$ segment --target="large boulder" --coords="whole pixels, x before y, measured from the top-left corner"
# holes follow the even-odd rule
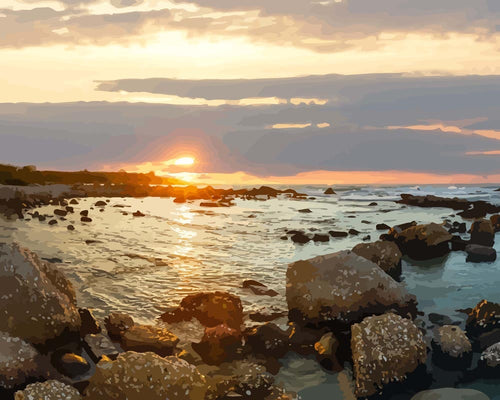
[[[206,364],[213,365],[217,365],[227,361],[232,361],[237,355],[238,349],[242,347],[242,334],[240,330],[234,329],[226,325],[222,324],[214,327],[206,327],[202,338],[199,343],[192,343],[192,347],[201,357]]]
[[[490,217],[490,221],[496,233],[500,231],[500,214],[495,214],[497,215],[493,215]]]
[[[61,272],[51,265],[43,261],[35,254],[15,244],[9,245],[0,243],[0,294],[0,308],[2,312],[2,318],[0,318],[0,331],[7,331],[13,336],[19,337],[34,344],[44,344],[50,340],[58,338],[66,334],[75,334],[79,336],[81,321],[76,304],[75,293],[71,284]]]
[[[383,314],[386,310],[393,309],[403,315],[409,314],[416,316],[416,298],[408,293],[404,286],[393,279],[374,263],[349,251],[342,251],[293,263],[288,266],[286,292],[290,320],[301,324],[327,322],[337,322],[348,325],[361,320],[366,316],[376,314]]]
[[[273,357],[277,359],[282,357],[289,351],[290,347],[289,338],[290,332],[282,330],[280,327],[273,323],[268,323],[251,328],[245,332],[245,336],[246,342],[254,355],[260,355],[266,357]]]
[[[475,306],[469,314],[466,323],[466,329],[469,336],[473,338],[478,338],[482,335],[500,329],[500,304],[492,302],[486,300],[482,300]]]
[[[479,362],[479,366],[483,373],[488,376],[492,376],[496,377],[500,376],[500,342],[499,342],[489,347],[484,351],[482,353]]]
[[[28,385],[24,390],[15,393],[15,400],[67,400],[81,400],[82,398],[78,390],[71,386],[56,380],[50,380],[43,382],[39,382]]]
[[[473,389],[442,388],[438,389],[435,389],[423,391],[418,393],[410,399],[412,400],[491,400],[488,396],[481,392]]]
[[[431,223],[429,224],[412,226],[399,232],[394,232],[394,238],[403,253],[417,260],[422,260],[440,257],[449,253],[450,249],[449,243],[453,236],[441,225]]]
[[[495,233],[492,223],[488,220],[483,219],[478,221],[473,222],[470,229],[470,243],[489,247],[493,246]]]
[[[472,360],[472,345],[464,331],[457,326],[453,325],[444,325],[436,330],[432,344],[434,351],[433,358],[434,362],[443,368],[451,370],[467,368],[470,364]]]
[[[383,389],[385,385],[394,382],[400,382],[406,379],[407,375],[415,371],[417,367],[425,363],[427,355],[426,345],[421,332],[412,321],[391,313],[379,316],[367,317],[360,323],[353,325],[351,329],[352,336],[351,341],[351,347],[354,366],[355,382],[356,386],[355,392],[358,397],[371,396]]]
[[[123,332],[120,342],[123,349],[127,351],[148,352],[148,351],[153,352],[161,356],[165,356],[172,355],[176,346],[179,341],[178,337],[166,329],[147,325],[135,324],[127,330]]]
[[[203,400],[207,389],[205,379],[194,366],[176,357],[171,356],[163,358],[151,352],[145,353],[126,352],[122,354],[114,361],[103,359],[97,365],[96,372],[91,378],[85,392],[85,400],[114,400],[118,399],[137,400]]]
[[[371,261],[378,265],[385,272],[395,279],[399,278],[401,274],[401,262],[402,254],[398,247],[395,243],[388,241],[379,241],[372,243],[361,243],[355,246],[352,250],[354,253]]]
[[[7,389],[12,389],[25,383],[37,379],[44,378],[47,372],[45,366],[47,365],[46,361],[38,352],[34,347],[19,338],[13,337],[4,332],[0,332],[0,388]]]
[[[465,248],[467,255],[466,261],[469,262],[479,263],[480,262],[492,262],[496,260],[497,256],[496,250],[494,248],[486,246],[475,244],[468,244]]]

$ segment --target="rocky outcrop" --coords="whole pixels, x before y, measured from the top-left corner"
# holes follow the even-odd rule
[[[196,368],[185,361],[172,356],[163,358],[153,353],[143,353],[127,352],[118,356],[115,361],[101,360],[98,364],[95,373],[90,380],[85,392],[85,400],[113,400],[117,399],[138,400],[203,400],[207,390],[205,378],[200,374]]]
[[[399,249],[399,248],[395,243],[387,241],[378,241],[373,243],[362,243],[355,246],[352,250],[354,253],[371,261],[378,265],[381,269],[395,279],[399,278],[401,274],[401,262],[402,254]]]
[[[465,245],[465,250],[467,254],[466,262],[471,262],[477,263],[481,262],[492,262],[496,260],[497,256],[496,250],[494,248],[475,244]]]
[[[453,237],[443,226],[433,223],[424,225],[418,225],[412,226],[399,232],[395,231],[393,235],[394,239],[400,248],[403,254],[406,254],[412,258],[418,260],[424,260],[439,257],[448,254],[450,251],[449,243]]]
[[[472,360],[472,346],[464,331],[457,326],[453,325],[444,325],[436,330],[432,345],[434,350],[433,357],[434,362],[443,368],[452,370],[457,369],[463,369],[468,367]]]
[[[489,247],[493,246],[495,233],[492,223],[488,220],[482,220],[473,222],[471,226],[470,231],[471,236],[470,239],[470,243]]]
[[[250,329],[245,332],[245,339],[253,354],[268,357],[273,357],[277,359],[283,357],[290,349],[289,337],[290,331],[283,331],[280,327],[273,323],[268,323]]]
[[[423,391],[418,393],[410,399],[412,400],[491,400],[488,396],[481,392],[473,389],[442,388],[438,389],[435,389]]]
[[[382,390],[384,386],[392,382],[400,382],[406,379],[407,375],[415,371],[418,366],[425,363],[427,354],[426,346],[422,334],[412,321],[391,313],[379,316],[367,317],[360,323],[353,325],[351,330],[352,334],[351,345],[354,367],[354,371],[356,387],[355,392],[358,397],[370,396]]]
[[[76,305],[74,289],[71,284],[61,272],[51,265],[43,261],[35,254],[17,245],[0,244],[0,294],[0,308],[2,312],[2,318],[0,318],[0,331],[8,332],[13,336],[19,337],[33,344],[44,344],[54,339],[63,339],[62,336],[73,334],[79,335],[81,320]]]
[[[336,322],[349,325],[369,315],[380,314],[392,308],[403,315],[409,313],[414,316],[416,312],[416,299],[406,291],[405,287],[393,279],[372,262],[349,251],[339,252],[293,263],[288,266],[286,292],[290,320],[301,324],[312,323]]]
[[[327,188],[324,192],[325,195],[332,195],[337,193],[331,188]]]
[[[499,342],[489,347],[484,351],[482,353],[479,362],[479,367],[484,375],[494,377],[500,376],[500,342]]]
[[[206,327],[202,338],[199,343],[193,343],[192,347],[201,357],[206,364],[213,365],[218,365],[226,361],[231,361],[235,358],[239,348],[242,346],[242,332],[238,329],[234,329],[224,324],[213,327]]]
[[[482,335],[500,329],[500,304],[485,300],[481,300],[472,310],[469,314],[466,323],[466,329],[469,336],[473,338],[478,338]]]
[[[82,398],[78,390],[71,386],[56,380],[49,380],[49,381],[34,383],[29,385],[23,390],[15,393],[15,400],[62,400],[60,399],[69,400],[81,400]]]

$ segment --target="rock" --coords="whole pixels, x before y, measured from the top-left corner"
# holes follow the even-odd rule
[[[488,396],[483,393],[476,390],[470,389],[444,388],[436,389],[423,391],[418,393],[410,399],[412,400],[490,400]]]
[[[214,202],[201,202],[200,205],[200,207],[219,207],[220,205],[218,203]]]
[[[300,325],[296,323],[292,323],[291,326],[292,329],[289,336],[289,340],[291,349],[295,352],[299,354],[306,355],[310,355],[315,353],[315,345],[321,338],[325,332],[325,329],[315,329]]]
[[[134,320],[129,315],[122,313],[112,313],[105,318],[105,326],[109,336],[112,338],[120,339],[125,331],[131,328],[134,324]]]
[[[89,334],[84,337],[84,346],[90,356],[94,362],[98,362],[100,360],[104,357],[106,357],[110,359],[114,359],[118,356],[119,352],[118,350],[111,340],[106,336],[102,334]]]
[[[453,235],[455,236],[452,236],[451,245],[451,250],[454,251],[465,251],[466,248],[470,241],[462,239],[460,236]]]
[[[163,358],[153,353],[143,353],[127,352],[118,356],[115,361],[102,360],[97,364],[96,372],[91,378],[85,392],[85,400],[114,400],[118,399],[137,400],[203,400],[207,389],[205,378],[200,374],[196,368],[185,361],[172,356]]]
[[[55,215],[61,216],[65,217],[67,215],[67,211],[58,209],[55,209],[54,212]]]
[[[66,206],[65,209],[68,213],[74,213],[74,208],[70,206]]]
[[[431,323],[435,325],[441,326],[448,325],[452,325],[452,320],[448,316],[436,313],[430,313],[429,315],[428,313],[428,318]]]
[[[386,385],[395,381],[399,382],[405,380],[408,374],[412,373],[420,365],[426,363],[427,351],[421,331],[414,325],[412,321],[391,313],[378,316],[367,317],[360,323],[354,324],[351,329],[352,334],[351,345],[356,387],[355,393],[358,397],[371,396],[378,392]]]
[[[361,223],[366,224],[370,224],[373,222],[366,220],[361,220]]]
[[[298,210],[298,212],[303,213],[312,213],[312,211],[310,209],[306,208],[307,209],[302,209]]]
[[[472,346],[464,331],[457,326],[453,325],[444,325],[436,330],[435,335],[432,342],[432,346],[434,350],[433,357],[433,361],[443,369],[453,370],[457,369],[458,370],[464,369],[470,366],[472,359]]]
[[[171,312],[164,313],[160,318],[169,323],[173,323],[183,321],[187,321],[193,318],[198,319],[203,326],[213,327],[221,324],[225,324],[232,328],[239,330],[243,321],[243,310],[241,301],[238,297],[226,292],[217,291],[215,292],[204,292],[187,296],[181,301],[179,308]]]
[[[452,226],[448,230],[449,233],[465,233],[466,231],[466,225],[465,223],[453,222]]]
[[[347,232],[337,231],[329,231],[330,236],[334,237],[335,238],[341,238],[349,236]]]
[[[289,337],[290,331],[284,331],[275,324],[271,323],[265,323],[267,324],[252,328],[245,332],[245,338],[246,342],[250,347],[252,351],[252,354],[266,357],[282,358],[290,349]]]
[[[315,242],[328,242],[329,240],[329,235],[323,234],[315,234],[312,240]]]
[[[38,218],[39,221],[42,222],[46,220],[46,217],[43,215],[39,215]]]
[[[39,379],[44,377],[46,373],[43,367],[43,361],[42,357],[35,348],[21,339],[16,337],[12,337],[8,334],[4,332],[0,332],[0,388],[7,389],[11,389],[24,384],[29,381]]]
[[[283,311],[276,311],[267,309],[263,309],[260,311],[254,312],[249,314],[249,319],[255,322],[267,322],[272,321],[278,318],[283,317],[287,315],[287,312]]]
[[[481,351],[487,348],[496,343],[500,342],[500,328],[498,328],[482,334],[477,337],[477,341],[476,342],[477,346]]]
[[[292,236],[291,239],[294,243],[297,243],[304,244],[310,241],[311,240],[307,235],[300,233],[299,233]]]
[[[324,193],[326,195],[332,195],[337,193],[331,188],[327,188]]]
[[[87,210],[82,210],[80,213],[81,216],[87,217],[89,213],[89,211]]]
[[[88,246],[89,245],[97,243],[101,243],[102,242],[98,240],[88,239],[89,240],[85,240],[85,242]]]
[[[467,257],[466,262],[473,262],[477,263],[482,262],[491,262],[495,261],[497,256],[495,248],[474,244],[470,244],[465,247],[465,251],[467,252]]]
[[[52,357],[52,362],[58,371],[67,376],[73,378],[84,374],[89,371],[90,367],[89,363],[82,357],[76,354],[62,351],[56,351]]]
[[[500,230],[500,214],[497,214],[490,217],[490,221],[492,225],[495,232],[499,232]]]
[[[107,205],[108,204],[104,201],[98,201],[93,205],[96,207],[102,207]]]
[[[75,199],[71,199],[69,203],[70,204],[74,205],[78,205],[80,203]]]
[[[80,315],[81,321],[80,336],[83,337],[89,334],[96,334],[101,332],[101,328],[99,324],[95,318],[91,310],[84,308],[79,308],[78,311]]]
[[[47,380],[49,381],[33,383],[29,385],[23,390],[16,392],[14,400],[66,400],[81,400],[82,398],[78,390],[71,386],[56,380]]]
[[[372,202],[367,205],[373,207],[371,206],[376,206],[379,204],[375,202]]]
[[[484,351],[482,353],[478,365],[484,375],[495,377],[500,376],[500,342],[499,342],[489,347]]]
[[[314,347],[317,353],[318,360],[322,366],[326,369],[331,370],[340,371],[342,368],[336,357],[336,353],[339,346],[339,342],[333,334],[332,332],[327,332],[329,333],[324,334],[319,341],[315,343]]]
[[[242,288],[248,288],[252,286],[259,286],[264,288],[268,287],[266,285],[262,284],[262,283],[255,280],[245,280],[244,282],[243,280]]]
[[[355,246],[352,250],[354,253],[371,261],[378,265],[384,271],[395,279],[399,278],[401,274],[401,262],[402,254],[399,249],[399,248],[395,243],[386,241],[378,241],[373,243],[362,243]]]
[[[92,222],[92,219],[90,217],[86,217],[84,216],[80,218],[81,222]]]
[[[77,309],[75,293],[72,285],[61,272],[52,265],[43,261],[35,254],[15,244],[9,245],[0,243],[0,294],[0,309],[2,313],[0,320],[0,331],[4,331],[34,344],[45,344],[49,341],[57,339],[63,340],[74,334],[79,332],[81,323],[80,317]]]
[[[240,329],[234,329],[224,324],[213,327],[206,327],[205,330],[204,335],[199,343],[193,343],[192,348],[200,355],[204,362],[210,365],[218,365],[226,361],[230,361],[234,359],[238,349],[242,346],[242,335]]]
[[[48,224],[50,225],[54,225],[58,223],[57,220],[53,219],[49,221]]]
[[[76,230],[75,229],[75,227],[74,226],[70,224],[70,225],[67,226],[67,230],[72,231]]]
[[[388,225],[384,223],[379,223],[381,224],[376,224],[376,229],[379,230],[388,230],[392,228]]]
[[[304,231],[296,230],[289,230],[285,233],[288,235],[292,235],[301,234],[303,235],[305,233]]]
[[[138,210],[132,214],[135,217],[143,217],[146,215],[144,214]]]
[[[351,228],[352,229],[349,229],[348,233],[351,235],[358,235],[361,233],[355,229]]]
[[[253,280],[245,280],[243,283],[242,287],[245,288],[250,289],[254,294],[259,295],[265,295],[273,297],[278,295],[279,293],[274,290],[270,289],[265,285],[257,281]]]
[[[484,246],[492,247],[494,243],[494,238],[495,232],[492,223],[488,220],[482,220],[473,222],[471,226],[470,231],[471,236],[470,241],[471,244],[476,244]]]
[[[120,343],[125,351],[148,352],[153,352],[163,357],[166,356],[172,355],[176,346],[180,339],[165,328],[159,328],[148,325],[143,325],[135,324],[130,327],[121,333]]]
[[[270,397],[277,388],[273,386],[274,380],[271,374],[263,373],[259,374],[251,373],[246,373],[245,375],[233,376],[218,382],[210,388],[205,399],[208,400],[223,400],[238,399],[255,400],[292,399],[288,397]]]
[[[481,300],[472,310],[469,314],[466,323],[466,330],[469,336],[473,338],[477,338],[481,335],[500,328],[500,304],[492,302],[488,302],[487,300]]]
[[[359,321],[367,315],[380,314],[389,309],[394,309],[404,315],[408,313],[416,315],[416,298],[407,292],[404,286],[393,279],[374,263],[349,251],[342,251],[331,254],[293,263],[288,266],[286,292],[290,320],[302,323],[315,323],[334,320],[349,324]]]
[[[401,231],[402,232],[395,232],[394,237],[403,254],[407,254],[412,258],[418,260],[422,260],[434,258],[446,255],[450,250],[449,243],[452,238],[452,235],[448,233],[444,227],[434,223],[424,225],[416,225]]]

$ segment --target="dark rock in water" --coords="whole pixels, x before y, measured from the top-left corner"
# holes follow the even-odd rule
[[[369,235],[367,235],[362,238],[363,241],[367,241],[371,240],[371,236]]]
[[[297,233],[291,237],[291,240],[295,243],[305,244],[311,240],[307,235]]]
[[[43,215],[39,215],[38,218],[39,221],[42,222],[46,220],[46,217]]]
[[[82,397],[76,388],[65,383],[55,380],[50,380],[43,382],[38,382],[30,384],[23,389],[15,393],[15,400],[62,400],[60,399],[69,400],[81,400]]]
[[[476,348],[483,350],[491,346],[496,343],[500,342],[500,328],[498,328],[482,334],[477,337],[476,344]]]
[[[251,286],[259,286],[264,288],[268,287],[267,286],[255,280],[245,280],[242,285],[242,288],[248,288]]]
[[[89,363],[82,357],[76,354],[62,351],[56,351],[52,356],[52,363],[56,368],[61,373],[72,378],[84,374],[89,371],[90,367]]]
[[[89,240],[85,240],[85,242],[88,246],[89,245],[97,243],[101,243],[102,242],[98,240],[88,239]]]
[[[287,316],[287,312],[270,309],[262,309],[262,310],[254,312],[249,314],[249,319],[255,322],[267,322],[272,321],[281,317]]]
[[[432,324],[440,326],[448,325],[452,325],[452,320],[448,316],[436,313],[431,313],[427,316],[429,320]]]
[[[176,346],[179,341],[179,338],[165,328],[159,328],[149,325],[135,324],[125,330],[120,332],[121,336],[120,341],[122,347],[125,351],[148,352],[153,352],[163,357],[172,355]]]
[[[352,250],[354,253],[371,261],[378,265],[381,269],[395,279],[399,278],[401,274],[401,262],[402,254],[395,243],[386,241],[378,241],[373,243],[362,243],[355,246]]]
[[[84,210],[80,212],[80,215],[86,217],[88,216],[89,212],[88,210]]]
[[[465,251],[467,245],[469,245],[469,241],[467,240],[462,239],[460,236],[454,235],[451,240],[451,250],[454,251]]]
[[[135,217],[143,217],[146,215],[144,214],[138,210],[132,214]]]
[[[432,341],[432,346],[434,351],[433,356],[434,363],[444,369],[449,370],[460,370],[468,368],[470,366],[472,359],[472,346],[464,331],[457,326],[453,325],[445,325],[435,330],[435,335]]]
[[[284,331],[275,324],[271,323],[266,323],[266,324],[256,327],[250,329],[245,332],[246,343],[251,347],[252,354],[267,357],[282,358],[290,349],[289,337],[290,333],[289,330]]]
[[[377,206],[379,204],[375,202],[372,202],[367,205],[371,207],[373,206]]]
[[[232,361],[235,357],[239,348],[242,346],[242,335],[240,329],[234,329],[224,324],[221,324],[214,327],[206,327],[205,330],[204,335],[199,343],[193,343],[192,348],[200,355],[204,362],[210,365],[218,365],[227,361]]]
[[[361,223],[366,224],[371,224],[371,221],[366,220],[362,220]]]
[[[73,200],[70,200],[69,204],[76,205],[80,204],[79,203],[76,199],[71,199]]]
[[[500,214],[498,214],[490,217],[490,221],[495,231],[496,232],[500,232]]]
[[[182,300],[179,307],[175,310],[164,313],[160,318],[168,323],[174,323],[183,321],[187,321],[193,318],[198,319],[203,326],[213,327],[221,324],[225,324],[234,329],[239,329],[243,321],[243,310],[241,300],[236,296],[226,292],[217,291],[215,292],[204,292],[187,296]]]
[[[67,211],[58,209],[55,209],[54,212],[54,214],[59,216],[63,216],[63,217],[67,215]]]
[[[500,375],[500,342],[499,342],[487,348],[481,355],[478,365],[483,375],[487,377],[494,377],[498,378]]]
[[[204,378],[194,366],[185,361],[173,356],[161,357],[153,353],[145,353],[127,352],[119,355],[115,361],[101,361],[97,366],[96,372],[90,379],[89,384],[85,391],[85,400],[114,400],[118,399],[139,400],[203,400],[207,389],[207,384]]]
[[[328,242],[330,238],[330,236],[325,234],[315,234],[312,240],[315,242]]]
[[[288,237],[286,236],[281,236],[280,239],[283,240],[288,240]]]
[[[380,223],[382,224],[377,224],[376,227],[377,230],[387,230],[391,229],[391,227],[384,223]]]
[[[116,339],[120,339],[125,331],[131,328],[135,324],[133,318],[127,314],[121,313],[111,313],[106,317],[104,321],[107,332],[110,337]]]
[[[43,378],[47,375],[45,364],[46,362],[36,349],[21,339],[16,337],[12,337],[8,334],[4,332],[0,332],[0,387],[4,389],[12,389],[33,380]]]
[[[67,230],[72,231],[76,230],[75,229],[75,227],[74,226],[70,224],[70,225],[67,226]]]
[[[349,236],[347,232],[337,231],[329,231],[330,236],[334,237],[335,238],[341,238]]]
[[[322,322],[336,322],[348,325],[358,321],[368,315],[380,314],[390,309],[396,310],[403,315],[407,314],[416,315],[416,298],[408,293],[403,285],[397,282],[388,275],[376,264],[349,251],[339,252],[296,262],[289,265],[287,272],[286,297],[289,310],[289,319],[300,324],[316,324]]]
[[[90,334],[85,336],[83,343],[85,348],[92,359],[96,363],[104,357],[106,357],[110,359],[114,359],[118,356],[119,352],[117,348],[113,342],[104,334],[100,333],[101,334]]]
[[[104,201],[98,201],[93,205],[96,207],[103,207],[107,205],[108,204]]]
[[[314,347],[317,354],[317,358],[319,362],[325,369],[330,370],[339,371],[343,369],[336,357],[336,353],[339,346],[339,342],[332,332],[328,332],[321,337],[319,341],[315,343]]]
[[[186,201],[185,197],[183,196],[179,196],[181,197],[177,197],[172,201],[175,203],[185,203]]]
[[[470,231],[471,236],[470,241],[471,244],[476,244],[484,246],[492,247],[494,243],[494,239],[495,233],[492,223],[488,220],[482,220],[473,222],[471,226]]]
[[[450,252],[450,248],[449,243],[452,239],[452,235],[448,233],[444,227],[434,223],[424,225],[417,225],[403,230],[399,233],[393,229],[394,238],[401,250],[403,254],[406,254],[412,258],[418,260],[423,260],[435,258],[443,256]]]
[[[212,202],[201,202],[200,205],[200,207],[219,207],[220,205],[218,203]]]
[[[500,328],[500,304],[492,302],[486,300],[482,300],[475,306],[469,314],[466,323],[466,329],[469,337],[476,338],[483,334],[494,330]]]
[[[349,231],[348,231],[350,235],[358,235],[361,233],[355,229],[351,228],[353,229],[349,229]]]
[[[307,209],[302,209],[298,210],[298,212],[303,213],[312,213],[312,211],[310,209],[306,208]]]
[[[86,217],[84,216],[80,218],[81,222],[92,222],[92,219],[90,217]]]
[[[491,400],[488,396],[481,392],[473,389],[442,388],[438,389],[426,390],[418,393],[410,399],[412,400]]]
[[[96,334],[101,332],[101,328],[98,322],[94,316],[91,310],[84,308],[79,308],[78,311],[80,315],[81,322],[80,334],[82,338],[88,334]]]
[[[50,225],[54,225],[58,223],[57,220],[53,219],[49,221],[48,224]]]
[[[310,355],[315,353],[315,344],[320,340],[322,336],[326,331],[325,329],[314,329],[303,326],[293,323],[292,325],[292,329],[289,335],[289,339],[291,350],[299,354],[304,355]]]
[[[324,193],[326,195],[332,195],[337,193],[331,188],[327,188]]]
[[[35,254],[15,244],[9,245],[0,243],[0,285],[2,292],[0,299],[0,309],[2,313],[0,320],[0,330],[36,345],[46,345],[56,342],[62,344],[72,336],[78,337],[81,321],[76,306],[76,296],[72,285],[61,272],[52,265],[43,261]]]
[[[270,289],[265,285],[259,282],[252,280],[248,280],[243,282],[243,288],[246,288],[251,290],[254,294],[259,295],[266,295],[272,297],[276,297],[279,293],[272,289]]]
[[[102,208],[98,210],[100,211],[98,212],[102,212],[106,211]]]
[[[451,233],[465,233],[466,231],[466,225],[465,223],[453,222],[452,226],[448,229],[448,232]]]
[[[496,260],[497,256],[495,248],[474,244],[470,244],[466,246],[465,250],[467,253],[467,257],[466,262],[473,262],[477,263],[482,262],[492,262]]]
[[[296,230],[288,230],[290,231],[285,232],[289,235],[304,234],[304,231]]]
[[[268,373],[255,373],[252,365],[248,365],[248,373],[219,381],[215,387],[210,387],[204,400],[222,400],[239,399],[256,400],[260,399],[271,400],[284,400],[293,398],[286,395],[279,389],[273,386],[274,377]]]
[[[418,366],[426,363],[427,349],[422,334],[412,321],[391,313],[379,316],[367,317],[361,323],[355,324],[351,327],[352,337],[351,342],[352,356],[354,363],[355,389],[355,395],[359,397],[371,396],[377,393],[387,384],[395,381],[400,382],[408,378],[408,374],[414,372]]]
[[[42,257],[42,260],[52,263],[62,263],[63,261],[59,258],[53,257],[55,258],[46,258]]]

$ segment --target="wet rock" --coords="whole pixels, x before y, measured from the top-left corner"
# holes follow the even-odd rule
[[[499,342],[487,348],[481,355],[478,366],[483,374],[489,377],[496,377],[500,376],[500,342]]]
[[[347,232],[339,231],[329,231],[330,236],[331,236],[335,238],[341,238],[349,236]]]
[[[342,368],[336,357],[336,353],[339,346],[339,342],[332,332],[330,332],[323,335],[318,342],[315,343],[314,347],[317,353],[318,360],[322,366],[326,369],[331,370],[340,371]]]
[[[243,288],[246,288],[252,291],[254,294],[259,295],[264,295],[268,296],[273,297],[277,296],[279,293],[272,289],[270,289],[265,285],[264,285],[259,282],[251,280],[247,281],[243,281]]]
[[[448,229],[448,232],[451,233],[465,233],[466,231],[466,225],[465,223],[453,222],[452,226]]]
[[[39,221],[42,222],[46,220],[46,217],[43,215],[39,215],[38,218]]]
[[[67,211],[58,209],[55,209],[54,212],[55,215],[65,217],[67,215]]]
[[[291,349],[299,354],[306,355],[310,355],[315,353],[315,345],[321,338],[326,331],[326,329],[315,329],[300,325],[296,323],[291,323],[291,331],[289,335],[289,340]]]
[[[48,224],[50,225],[54,225],[58,223],[57,220],[53,219],[49,221]]]
[[[484,334],[500,328],[500,304],[492,302],[488,302],[487,300],[481,300],[472,310],[469,314],[466,323],[466,330],[469,336],[475,339]]]
[[[332,195],[337,193],[331,188],[327,188],[324,193],[326,195]]]
[[[175,203],[184,203],[186,202],[186,198],[183,196],[178,196],[180,197],[176,197],[173,201]]]
[[[187,321],[193,318],[198,319],[204,326],[213,327],[221,324],[225,324],[232,328],[239,330],[242,324],[243,318],[243,310],[241,300],[236,296],[226,292],[217,291],[215,292],[204,292],[187,296],[181,301],[180,305],[176,310],[164,313],[161,317],[165,322],[172,323],[183,321]]]
[[[435,325],[441,326],[448,325],[452,325],[452,320],[448,316],[436,313],[430,313],[429,315],[428,313],[428,318],[431,323]]]
[[[218,203],[214,202],[201,202],[200,205],[200,207],[219,207],[220,205]]]
[[[469,241],[463,239],[459,236],[454,235],[451,240],[451,250],[454,251],[465,251],[466,248],[469,243]]]
[[[349,229],[348,233],[351,235],[358,235],[361,233],[355,229],[351,228],[352,229]]]
[[[272,321],[281,317],[287,316],[287,312],[271,309],[263,309],[258,311],[250,313],[249,315],[249,319],[255,322],[267,322]]]
[[[155,326],[134,324],[134,325],[121,332],[120,342],[122,347],[125,351],[148,352],[153,352],[163,357],[166,356],[172,355],[176,346],[179,341],[179,338],[166,329],[154,327]]]
[[[101,332],[101,328],[98,322],[94,316],[91,310],[84,308],[79,308],[78,310],[81,320],[81,325],[80,332],[81,338],[89,334],[96,334]]]
[[[75,199],[71,199],[69,203],[70,204],[74,205],[78,205],[80,203]]]
[[[87,217],[89,213],[89,211],[87,210],[82,210],[80,213],[81,216]]]
[[[76,301],[75,293],[72,285],[61,272],[52,265],[43,261],[34,253],[15,244],[9,245],[0,243],[0,294],[0,309],[2,313],[0,320],[0,331],[4,331],[34,344],[45,344],[49,341],[57,339],[64,341],[74,334],[79,335],[81,320],[77,309],[75,305]]]
[[[500,342],[500,328],[498,328],[482,334],[477,337],[476,342],[476,347],[481,351],[499,342]]]
[[[89,240],[85,240],[85,242],[88,246],[89,245],[97,243],[101,243],[101,241],[92,239],[87,239]]]
[[[296,262],[289,265],[287,272],[286,298],[288,304],[290,321],[304,323],[315,323],[335,320],[342,323],[352,324],[369,315],[382,313],[389,309],[394,309],[404,315],[408,313],[416,316],[416,298],[408,293],[403,285],[397,282],[388,275],[376,264],[349,251],[339,252]]]
[[[35,348],[21,339],[16,337],[12,337],[8,334],[4,332],[0,332],[0,388],[11,389],[24,384],[32,380],[43,378],[46,374],[42,357]]]
[[[81,400],[82,398],[78,390],[71,386],[62,382],[55,380],[47,380],[49,381],[33,383],[29,385],[23,390],[16,392],[14,400],[66,400]]]
[[[432,346],[434,350],[433,357],[433,361],[443,369],[452,370],[459,370],[464,369],[470,366],[472,359],[472,346],[464,331],[457,326],[453,325],[444,325],[436,330],[432,342]]]
[[[126,331],[135,325],[134,320],[128,314],[120,313],[112,313],[105,318],[105,326],[109,336],[112,338],[120,339],[125,331]]]
[[[267,357],[282,358],[290,349],[289,337],[290,331],[283,331],[280,327],[273,323],[266,323],[266,324],[256,327],[250,329],[245,332],[246,343],[251,347],[252,354]]]
[[[467,257],[466,262],[473,262],[477,263],[482,262],[492,262],[496,260],[497,256],[496,251],[494,248],[481,245],[474,244],[470,244],[465,247],[465,251],[467,252]]]
[[[448,233],[444,227],[434,223],[430,224],[413,226],[400,232],[395,232],[394,237],[403,254],[406,254],[412,258],[418,260],[425,260],[443,256],[449,253],[450,249],[449,244],[453,236]]]
[[[286,233],[289,235],[303,234],[302,235],[306,232],[299,230],[289,230]]]
[[[93,205],[96,207],[102,207],[107,205],[108,204],[104,201],[98,201]]]
[[[67,226],[67,230],[72,231],[76,230],[75,229],[75,227],[74,226],[70,224],[70,225]]]
[[[74,208],[70,206],[66,206],[65,209],[68,213],[74,213]]]
[[[104,334],[100,333],[101,334],[89,334],[84,337],[84,346],[90,356],[94,362],[98,362],[100,360],[104,357],[111,359],[115,359],[118,355],[119,351],[113,342]]]
[[[206,400],[228,400],[232,399],[253,400],[273,400],[268,397],[277,389],[273,386],[274,379],[270,374],[264,373],[258,374],[248,373],[244,375],[229,377],[219,381],[215,385],[210,387],[208,394],[207,392]],[[288,399],[288,397],[284,397],[283,399]]]
[[[132,214],[135,217],[143,217],[146,215],[144,214],[138,210]]]
[[[375,202],[372,202],[367,205],[371,207],[373,206],[377,206],[379,204]]]
[[[470,389],[444,388],[436,389],[423,391],[418,393],[410,399],[412,400],[489,400],[489,397],[483,393],[476,390]]]
[[[386,241],[378,241],[371,243],[362,243],[355,246],[352,250],[354,253],[371,261],[378,265],[384,271],[395,279],[399,278],[401,274],[401,262],[402,254],[399,249],[399,248],[395,243]]]
[[[81,217],[80,221],[83,222],[92,222],[92,219],[90,217],[86,217],[85,216]]]
[[[492,223],[488,220],[481,220],[473,222],[470,229],[470,233],[471,237],[470,239],[470,243],[485,246],[492,247],[494,243],[494,238],[495,232]]]
[[[356,387],[355,392],[358,397],[371,396],[383,389],[385,385],[395,381],[401,382],[420,365],[425,363],[427,355],[427,349],[421,332],[411,321],[394,314],[390,313],[379,316],[367,317],[360,323],[353,325],[351,330],[352,334],[351,345]]]
[[[312,240],[315,242],[328,242],[330,238],[329,235],[323,234],[315,234]]]
[[[240,329],[234,329],[224,324],[221,324],[214,327],[206,327],[205,330],[204,335],[199,343],[193,343],[192,346],[195,351],[200,355],[204,362],[210,365],[218,365],[223,362],[233,360],[236,355],[238,350],[242,345],[242,335]]]
[[[307,209],[302,209],[298,210],[298,212],[303,213],[312,213],[312,211],[310,209],[306,208]]]
[[[392,228],[388,225],[384,223],[379,223],[381,224],[376,224],[376,229],[379,230],[388,230]]]
[[[297,233],[292,236],[291,239],[294,243],[304,244],[310,241],[311,239],[306,235],[302,233]]]
[[[90,367],[89,363],[82,357],[76,354],[62,351],[56,351],[52,357],[52,363],[58,371],[67,376],[73,378],[78,376],[84,374],[89,371]]]
[[[497,214],[490,217],[490,221],[492,225],[495,232],[499,232],[500,230],[500,214]]]
[[[115,361],[101,360],[97,366],[96,372],[90,380],[85,392],[86,400],[114,400],[118,399],[137,400],[203,400],[207,390],[205,378],[200,374],[196,368],[185,361],[172,356],[163,358],[153,353],[143,353],[127,352],[118,356]]]

